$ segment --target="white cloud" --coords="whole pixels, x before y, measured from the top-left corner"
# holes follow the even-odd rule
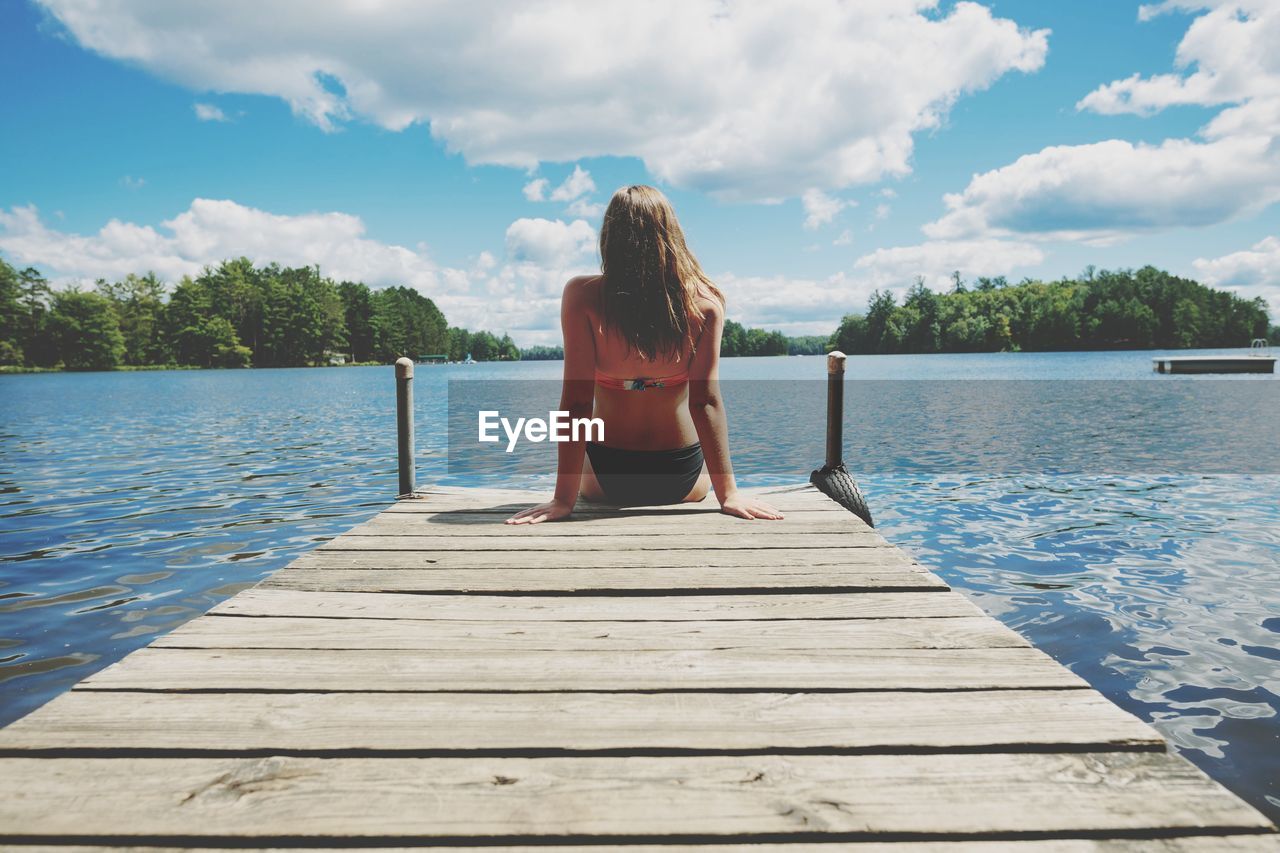
[[[1280,321],[1280,238],[1269,236],[1248,249],[1212,259],[1199,258],[1193,262],[1198,278],[1206,284],[1231,290],[1246,298],[1262,297],[1268,304],[1273,322]]]
[[[276,261],[286,265],[319,264],[324,274],[339,279],[360,279],[372,285],[405,284],[427,292],[444,287],[439,268],[422,252],[365,238],[365,226],[359,218],[341,213],[311,213],[294,216],[278,215],[225,200],[195,199],[187,210],[162,223],[159,228],[111,220],[94,235],[79,235],[53,230],[42,223],[35,207],[16,207],[7,212],[0,211],[0,248],[25,263],[46,266],[62,277],[90,279],[153,270],[170,281],[199,272],[204,265],[244,255],[262,263]]]
[[[863,312],[875,285],[868,279],[840,272],[822,279],[795,278],[783,276],[738,276],[728,272],[716,278],[716,283],[726,295],[728,316],[744,325],[782,331],[790,335],[831,334],[845,314]]]
[[[591,202],[584,198],[580,198],[575,200],[568,206],[567,211],[571,216],[588,219],[597,219],[602,217],[606,208],[603,203]]]
[[[1265,137],[1234,137],[1206,144],[1176,138],[1156,145],[1113,140],[1085,145],[1054,146],[1020,158],[1012,164],[974,177],[963,192],[943,197],[949,212],[923,229],[929,237],[950,239],[988,235],[1024,234],[1053,239],[1080,239],[1108,242],[1139,232],[1217,223],[1239,215],[1258,211],[1280,198],[1280,155]]]
[[[544,201],[546,197],[546,190],[549,183],[547,179],[543,178],[537,178],[524,185],[523,190],[523,194],[526,200],[532,202],[537,202]]]
[[[876,206],[874,214],[876,220],[884,220],[890,215],[891,209],[889,205],[883,203]]]
[[[228,258],[246,256],[260,264],[275,261],[285,265],[318,264],[326,277],[363,281],[371,286],[408,285],[434,299],[454,325],[508,332],[522,345],[559,342],[559,297],[568,278],[598,270],[597,231],[585,220],[516,219],[505,231],[503,258],[482,251],[464,269],[436,265],[422,245],[410,248],[370,239],[360,218],[339,212],[280,215],[223,200],[195,199],[185,211],[155,227],[112,220],[95,233],[84,235],[61,231],[44,224],[34,206],[0,209],[0,248],[15,264],[40,266],[59,284],[153,270],[170,283]],[[796,334],[823,334],[831,331],[842,314],[863,310],[872,289],[905,289],[919,273],[941,286],[954,268],[972,275],[1001,275],[1043,259],[1039,248],[1027,244],[995,240],[921,245],[877,250],[858,259],[851,273],[841,272],[823,279],[721,275],[716,279],[729,295],[731,315],[740,321]]]
[[[1213,106],[1280,97],[1280,60],[1274,47],[1280,40],[1280,14],[1272,0],[1198,0],[1141,7],[1139,18],[1145,21],[1168,10],[1203,11],[1191,24],[1176,50],[1176,66],[1190,73],[1166,73],[1144,78],[1139,74],[1101,86],[1081,100],[1076,107],[1104,114],[1132,113],[1146,116],[1175,105]]]
[[[222,109],[215,105],[199,102],[197,102],[193,105],[195,114],[198,120],[203,121],[225,122],[229,120]]]
[[[155,227],[112,220],[94,234],[82,235],[60,231],[45,225],[34,206],[0,209],[0,248],[15,264],[39,266],[58,284],[90,282],[99,277],[114,279],[151,270],[171,283],[229,258],[245,256],[260,264],[274,261],[289,266],[319,264],[322,274],[340,280],[359,280],[372,286],[407,285],[435,300],[454,325],[511,332],[520,344],[553,343],[559,340],[558,311],[560,290],[569,277],[598,269],[595,253],[596,233],[587,222],[520,218],[506,230],[506,259],[482,251],[466,269],[438,266],[421,245],[411,249],[370,239],[360,218],[339,212],[279,215],[224,200],[195,199],[187,210]]]
[[[853,241],[852,231],[849,229],[844,229],[837,238],[832,241],[832,245],[839,246],[850,245]]]
[[[801,197],[802,205],[806,215],[803,226],[807,229],[813,230],[832,222],[837,214],[852,203],[831,196],[814,187],[805,191]]]
[[[785,4],[684,0],[644,3],[557,0],[494,11],[487,3],[262,3],[258,0],[193,0],[177,6],[152,0],[39,0],[83,46],[195,90],[260,94],[284,98],[295,111],[326,130],[348,120],[364,120],[392,130],[428,123],[434,136],[470,162],[523,167],[604,155],[639,157],[659,180],[724,196],[757,199],[790,197],[809,187],[835,189],[909,172],[914,133],[939,127],[954,102],[1013,71],[1034,72],[1045,63],[1048,32],[1024,30],[978,3],[960,2],[940,12],[936,0],[800,0]]]
[[[596,186],[588,171],[582,169],[579,165],[575,165],[573,172],[555,189],[550,193],[549,201],[566,202],[573,201],[596,190]]]
[[[142,188],[146,184],[146,180],[141,177],[136,177],[129,175],[122,176],[119,182],[122,187],[129,190],[137,190]]]
[[[599,266],[596,254],[596,232],[587,222],[521,218],[509,225],[505,237],[506,260],[486,278],[477,282],[468,298],[448,303],[459,316],[479,318],[472,326],[510,332],[521,345],[560,343],[559,314],[561,293],[565,283],[573,276],[598,272]]]
[[[1185,226],[1204,226],[1256,213],[1280,199],[1280,50],[1280,6],[1273,1],[1177,0],[1145,8],[1142,18],[1173,9],[1205,12],[1193,19],[1177,50],[1177,65],[1186,72],[1124,78],[1099,87],[1080,101],[1077,108],[1105,114],[1132,113],[1146,116],[1170,106],[1185,104],[1225,107],[1191,139],[1169,138],[1155,145],[1115,139],[1084,145],[1054,146],[1020,158],[1014,163],[974,177],[963,192],[945,196],[948,213],[924,229],[930,237],[951,238],[1017,234],[1108,242],[1139,233]]]
[[[532,202],[550,201],[555,202],[570,202],[564,211],[571,216],[580,219],[597,219],[603,215],[605,208],[604,204],[591,201],[589,196],[596,191],[596,185],[589,172],[580,166],[576,164],[571,174],[560,184],[548,194],[549,181],[543,177],[531,181],[524,186],[523,191],[525,198]]]
[[[959,270],[966,279],[982,276],[1008,275],[1018,270],[1043,263],[1045,255],[1038,246],[1026,242],[986,239],[967,241],[933,241],[911,246],[878,249],[859,258],[853,267],[871,287],[892,290],[904,289],[921,276],[930,287],[948,288],[952,272]]]
[[[825,278],[816,279],[779,276],[740,276],[728,273],[715,278],[728,300],[728,315],[746,325],[781,330],[791,335],[830,334],[845,314],[864,312],[871,295],[876,289],[903,293],[922,275],[928,285],[936,289],[950,289],[952,271],[959,269],[966,278],[1003,275],[1043,262],[1044,254],[1037,246],[1023,242],[990,240],[962,242],[931,242],[913,246],[879,249],[858,258],[851,273],[842,271]]]
[[[521,218],[511,224],[506,231],[506,249],[508,258],[516,262],[532,262],[544,267],[564,267],[573,261],[587,256],[595,249],[596,233],[587,222],[578,219],[568,224],[561,220],[551,220],[536,218]]]

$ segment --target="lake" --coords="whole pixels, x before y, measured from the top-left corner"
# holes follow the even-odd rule
[[[1180,752],[1280,821],[1280,488],[1276,376],[1211,379],[1154,375],[1149,352],[852,356],[848,385],[847,456],[885,536],[1128,710],[1154,723]],[[385,507],[396,491],[392,368],[0,375],[0,724],[5,724]],[[737,475],[746,486],[803,481],[821,460],[822,357],[727,359],[723,365]],[[420,483],[548,486],[550,475],[530,459],[487,461],[449,451],[446,430],[450,380],[520,380],[518,387],[555,390],[559,362],[419,367],[415,381]]]

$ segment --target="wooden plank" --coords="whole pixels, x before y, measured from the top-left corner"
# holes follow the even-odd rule
[[[736,537],[766,538],[784,533],[800,533],[880,536],[849,513],[797,513],[779,521],[755,524],[723,514],[703,512],[678,516],[678,521],[647,515],[572,515],[569,519],[530,527],[503,524],[504,518],[490,513],[455,512],[384,512],[351,529],[348,533],[364,535],[440,535],[470,537],[514,537],[545,536],[568,537],[608,535],[613,536],[653,536],[730,534]]]
[[[984,615],[978,607],[961,596],[924,592],[797,593],[778,595],[607,596],[530,596],[414,595],[354,592],[297,592],[257,586],[220,603],[210,613],[249,616],[288,616],[341,618],[518,621],[725,620],[841,619],[918,617],[945,618]]]
[[[16,754],[30,750],[89,752],[310,752],[314,753],[479,751],[632,751],[679,750],[706,753],[740,750],[903,750],[988,749],[993,751],[1143,748],[1164,749],[1156,731],[1089,690],[1045,690],[1041,691],[881,692],[831,694],[733,693],[583,693],[523,694],[497,693],[305,694],[69,692],[0,732],[0,754]]]
[[[490,503],[502,501],[524,502],[542,500],[549,496],[551,489],[550,485],[546,490],[526,489],[489,488],[469,486],[450,486],[432,485],[415,491],[416,499],[397,501],[395,505],[406,505],[413,504],[464,505],[470,503]],[[778,506],[811,503],[817,505],[835,504],[808,482],[788,485],[741,488],[740,493],[771,502]],[[676,507],[699,507],[714,511],[719,511],[713,496],[709,496],[701,502],[665,505]],[[596,503],[582,498],[578,503],[582,506],[604,509],[620,509],[612,505]],[[632,508],[620,508],[625,511]]]
[[[723,515],[717,504],[709,500],[699,504],[682,504],[657,506],[617,507],[578,502],[571,516],[562,523],[571,523],[575,519],[638,517],[653,520],[673,520],[679,518],[697,518]],[[399,502],[383,511],[390,514],[401,513],[430,514],[434,513],[467,514],[474,513],[508,515],[546,500],[549,495],[527,495],[522,499],[492,501],[474,500],[423,501],[409,500]],[[796,520],[817,521],[834,521],[838,519],[854,519],[849,523],[855,527],[865,525],[843,507],[820,495],[815,498],[784,502],[767,500],[789,519],[798,516]],[[735,519],[740,526],[758,524],[759,520]]]
[[[819,652],[831,649],[918,648],[988,648],[1029,646],[1021,636],[988,617],[965,617],[942,620],[914,618],[868,620],[802,620],[562,622],[540,621],[411,621],[403,620],[209,616],[191,621],[152,643],[155,648],[385,649],[446,650],[465,649],[624,650],[716,649],[731,648],[803,649]]]
[[[399,501],[387,510],[395,512],[439,512],[443,511],[508,512],[545,500],[550,493],[515,490],[465,488],[461,489],[443,489],[422,495],[419,499]],[[746,493],[764,500],[784,512],[821,511],[848,515],[847,511],[811,486],[798,488],[744,489]],[[714,499],[708,498],[701,502],[649,507],[619,507],[582,501],[575,507],[575,515],[606,514],[664,514],[719,513],[719,508]]]
[[[674,568],[839,567],[853,570],[859,567],[891,567],[898,570],[908,569],[915,565],[904,553],[891,547],[816,548],[745,548],[733,550],[661,550],[651,551],[613,550],[522,551],[518,552],[479,550],[454,551],[390,550],[315,550],[301,555],[291,566],[311,568],[456,568],[460,569],[493,568],[509,571],[543,568],[578,568],[591,570],[609,568]]]
[[[1249,833],[1244,835],[1212,836],[1187,836],[1168,838],[1043,838],[1009,841],[912,841],[909,846],[895,842],[857,841],[766,844],[713,843],[709,844],[647,843],[632,849],[654,853],[836,853],[851,849],[861,853],[1015,853],[1189,853],[1274,853],[1278,842],[1274,835]],[[144,848],[130,848],[75,845],[8,845],[18,853],[106,853],[110,851],[135,850],[139,853],[171,853],[188,849],[194,853],[211,853],[222,848],[148,846]],[[593,844],[589,841],[583,844],[563,845],[485,845],[485,853],[603,853],[626,848],[614,843]],[[334,851],[378,850],[382,853],[405,853],[422,850],[417,847],[326,847],[309,845],[306,849]],[[475,852],[476,846],[450,846],[432,845],[432,849],[444,853]],[[237,845],[237,850],[282,853],[293,848],[263,848]]]
[[[751,649],[648,651],[453,651],[435,656],[402,650],[216,650],[145,648],[81,682],[77,689],[303,691],[604,691],[749,689],[758,691],[1033,688],[1073,688],[1086,686],[1084,681],[1034,648],[831,650],[819,656],[804,651]]]
[[[1267,831],[1266,819],[1179,758],[1145,751],[1072,754],[987,753],[980,762],[969,755],[764,756],[343,759],[300,757],[162,759],[156,758],[0,759],[0,833],[31,838],[316,838],[564,838],[638,836],[715,839],[734,835],[796,838],[949,835],[1227,829]]]
[[[571,551],[691,551],[706,552],[754,550],[874,550],[882,552],[893,550],[882,537],[867,531],[829,534],[779,532],[742,538],[727,534],[700,535],[668,527],[665,535],[638,536],[630,535],[617,536],[603,531],[591,536],[541,536],[535,532],[555,525],[517,528],[503,524],[501,530],[516,533],[483,538],[398,533],[393,536],[380,532],[375,535],[347,533],[319,546],[322,551],[339,550],[356,551],[393,550],[439,552],[542,551],[566,552]]]
[[[695,591],[828,590],[835,592],[902,590],[948,590],[946,583],[923,571],[871,570],[864,572],[826,567],[766,569],[722,568],[711,569],[638,567],[585,570],[579,568],[502,570],[496,568],[478,569],[373,569],[299,568],[291,566],[275,574],[261,585],[265,588],[304,591],[428,593],[554,593],[614,591],[691,592]]]
[[[633,849],[655,853],[836,853],[851,849],[861,853],[1026,853],[1196,853],[1274,853],[1278,842],[1274,834],[1215,836],[1187,836],[1168,838],[1044,838],[1009,841],[912,841],[909,846],[895,842],[858,841],[767,844],[714,843],[710,844],[648,843]],[[78,845],[9,845],[16,853],[105,853],[127,849],[143,853],[171,853],[188,849],[194,853],[211,853],[222,848],[166,847],[127,848]],[[594,844],[589,841],[583,844],[563,845],[485,845],[485,853],[607,853],[621,848],[615,843]],[[333,851],[379,850],[383,853],[406,853],[422,849],[415,847],[326,847],[309,845],[307,849]],[[475,852],[475,846],[450,846],[432,845],[432,849],[444,853]],[[237,845],[237,850],[282,853],[293,848],[267,848]]]

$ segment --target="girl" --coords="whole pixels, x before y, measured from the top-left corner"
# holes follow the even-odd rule
[[[561,309],[565,357],[561,408],[572,418],[597,417],[604,421],[604,444],[581,441],[559,443],[557,484],[552,501],[518,512],[507,524],[536,524],[569,516],[580,494],[590,500],[619,505],[651,505],[701,501],[712,488],[724,513],[747,519],[782,519],[778,510],[738,492],[729,459],[726,412],[718,388],[718,364],[725,306],[723,295],[705,275],[688,246],[668,199],[652,186],[631,186],[616,191],[605,213],[599,237],[601,275],[575,277],[565,286]]]

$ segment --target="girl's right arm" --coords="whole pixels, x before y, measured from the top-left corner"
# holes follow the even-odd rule
[[[715,300],[704,306],[703,328],[697,350],[690,363],[689,400],[690,413],[701,444],[713,487],[724,513],[747,519],[781,519],[783,514],[763,502],[741,495],[738,491],[729,456],[727,418],[718,382],[718,363],[724,323],[724,306]]]

